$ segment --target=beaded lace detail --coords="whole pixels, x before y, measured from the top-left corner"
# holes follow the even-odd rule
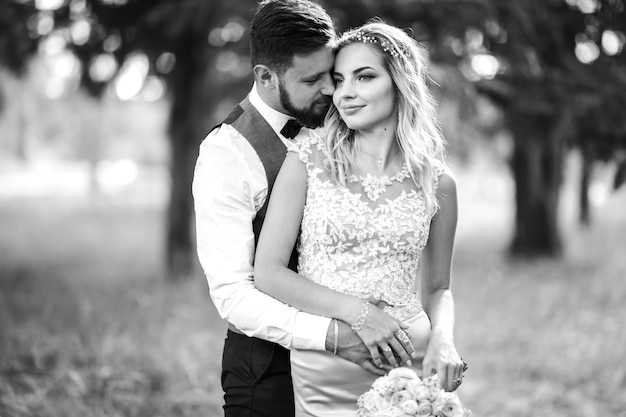
[[[299,272],[306,278],[335,290],[365,299],[376,292],[382,294],[382,299],[392,306],[385,310],[400,320],[404,320],[422,311],[415,285],[420,255],[428,240],[429,226],[435,211],[427,210],[424,195],[407,175],[378,191],[374,200],[369,197],[367,184],[351,183],[346,187],[332,183],[324,166],[322,139],[314,139],[293,144],[289,151],[297,153],[301,161],[306,165],[308,174],[308,185],[299,244]],[[443,167],[437,167],[434,182],[437,187]]]
[[[410,173],[406,165],[403,165],[401,171],[391,177],[385,175],[385,176],[378,177],[368,173],[364,177],[362,176],[350,175],[350,182],[360,182],[364,189],[368,198],[372,201],[377,201],[380,195],[385,192],[387,186],[392,185],[394,181],[401,182],[405,179],[410,177]]]

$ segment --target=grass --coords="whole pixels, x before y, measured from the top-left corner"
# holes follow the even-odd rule
[[[0,417],[53,416],[164,416],[221,415],[220,361],[225,327],[212,307],[204,279],[199,270],[189,281],[171,284],[166,281],[162,267],[163,215],[161,206],[121,203],[119,198],[104,197],[96,199],[43,197],[35,199],[3,200],[0,209]],[[476,171],[459,177],[461,212],[454,268],[454,291],[457,304],[457,345],[470,368],[459,393],[475,416],[561,416],[566,417],[626,416],[626,364],[624,360],[626,303],[626,215],[626,193],[622,190],[596,211],[595,225],[585,230],[570,222],[562,228],[567,251],[560,260],[510,261],[504,254],[510,235],[510,194],[486,192],[506,188],[506,178]]]
[[[2,224],[0,280],[0,416],[157,416],[218,415],[220,406],[219,368],[224,326],[218,321],[201,278],[178,284],[167,284],[161,269],[160,252],[162,213],[158,208],[135,208],[108,202],[97,205],[81,205],[68,201],[20,201],[2,204],[0,217]]]

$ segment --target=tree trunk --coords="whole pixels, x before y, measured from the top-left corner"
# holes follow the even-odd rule
[[[26,162],[28,159],[28,147],[27,118],[26,90],[23,85],[24,81],[23,79],[17,79],[17,86],[18,92],[16,100],[17,100],[17,111],[16,156],[20,162]]]
[[[193,207],[191,188],[195,164],[198,153],[198,146],[206,133],[206,125],[212,112],[206,96],[211,90],[205,88],[205,80],[208,64],[208,56],[205,46],[193,47],[194,44],[190,38],[176,53],[176,67],[171,75],[172,99],[169,126],[169,133],[171,152],[170,171],[171,175],[169,207],[167,213],[166,258],[169,280],[176,280],[190,276],[196,259],[195,255],[194,234],[192,229]]]
[[[182,40],[179,48],[176,52],[176,66],[169,84],[172,89],[172,106],[170,114],[169,133],[171,144],[171,183],[169,207],[167,214],[166,258],[170,280],[176,280],[190,276],[196,263],[193,199],[191,189],[196,161],[200,143],[216,123],[230,111],[231,105],[241,100],[251,84],[249,78],[234,79],[228,74],[220,73],[213,64],[219,51],[208,47],[203,38],[197,39],[191,37]],[[215,114],[218,107],[224,101],[228,101],[225,114]]]
[[[579,201],[580,210],[579,215],[579,220],[582,225],[589,226],[591,222],[590,208],[589,193],[589,189],[592,165],[592,160],[588,150],[583,149],[581,153],[582,159],[581,176],[580,180]]]
[[[192,133],[191,126],[183,126],[187,120],[173,118],[171,133],[171,169],[170,197],[167,216],[166,257],[170,280],[174,280],[185,277],[190,275],[193,269],[193,248],[191,224],[192,213],[191,186],[193,175],[193,169],[198,148],[194,145],[197,139]]]
[[[558,228],[557,213],[563,154],[563,141],[569,117],[565,112],[556,118],[546,115],[511,112],[507,114],[515,140],[515,146],[511,163],[516,187],[516,221],[513,241],[510,248],[512,256],[555,256],[561,253],[562,245]]]
[[[617,159],[617,168],[614,179],[613,188],[615,191],[622,186],[626,181],[626,154],[621,154]]]

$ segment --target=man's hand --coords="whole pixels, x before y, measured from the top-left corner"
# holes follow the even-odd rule
[[[342,321],[338,321],[338,333],[337,356],[359,365],[364,369],[376,375],[382,376],[392,367],[385,364],[383,368],[379,368],[374,365],[371,359],[370,353],[359,337],[351,328],[348,324]],[[328,330],[326,340],[326,350],[333,352],[335,339],[334,328],[335,324],[333,319]]]

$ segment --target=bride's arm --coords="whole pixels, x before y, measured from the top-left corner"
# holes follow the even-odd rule
[[[424,308],[431,322],[432,331],[424,362],[424,374],[428,376],[433,368],[437,371],[443,388],[449,391],[456,389],[458,385],[454,381],[462,378],[463,364],[454,346],[453,332],[454,328],[454,304],[451,288],[451,268],[458,211],[457,202],[456,185],[454,179],[449,174],[445,173],[441,176],[437,195],[440,206],[438,213],[432,219],[428,243],[423,253],[422,262],[421,295]]]
[[[306,167],[299,159],[297,154],[289,152],[275,182],[256,251],[254,275],[255,285],[262,291],[298,309],[315,314],[339,319],[351,325],[356,323],[363,311],[364,301],[356,297],[338,292],[308,280],[287,268],[289,259],[298,235],[305,205],[307,185],[307,174]],[[357,332],[372,354],[372,358],[377,365],[381,364],[378,351],[379,347],[391,346],[406,362],[412,352],[412,346],[402,346],[394,334],[402,327],[395,321],[371,303],[362,331]],[[396,361],[392,357],[388,359],[393,366]]]

